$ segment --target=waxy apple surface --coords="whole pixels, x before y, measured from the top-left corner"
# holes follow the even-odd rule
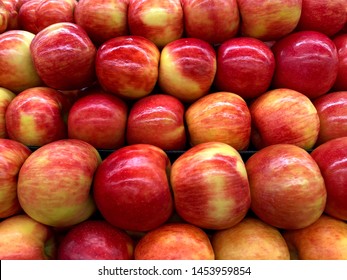
[[[19,28],[18,15],[19,9],[18,0],[2,0],[1,2],[3,3],[8,12],[9,17],[8,18],[7,30],[18,30]]]
[[[36,24],[37,17],[36,16],[36,9],[38,5],[43,1],[41,0],[31,0],[24,3],[23,4],[19,10],[18,15],[18,20],[20,28],[34,34],[37,34],[39,30]]]
[[[0,138],[7,138],[6,124],[6,120],[5,117],[7,108],[10,103],[14,98],[16,95],[16,94],[9,90],[5,88],[0,87]]]
[[[338,70],[337,77],[335,82],[333,88],[336,91],[347,91],[347,78],[346,80],[347,74],[347,34],[343,32],[343,34],[336,36],[333,40],[334,43],[337,49],[339,61],[339,65]]]
[[[0,34],[6,31],[8,26],[9,14],[3,2],[0,2]]]

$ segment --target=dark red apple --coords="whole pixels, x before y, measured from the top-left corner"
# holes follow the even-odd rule
[[[338,54],[339,62],[339,66],[336,80],[334,84],[333,89],[336,91],[347,91],[347,39],[347,35],[346,33],[342,33],[334,38],[333,41],[336,46]]]

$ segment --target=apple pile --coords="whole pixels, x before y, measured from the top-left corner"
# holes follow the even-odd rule
[[[0,259],[107,259],[130,260],[159,259],[241,260],[250,259],[347,259],[347,0],[208,0],[0,0]]]

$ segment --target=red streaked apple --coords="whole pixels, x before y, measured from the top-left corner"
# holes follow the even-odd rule
[[[8,26],[9,14],[9,13],[4,4],[0,0],[0,34],[6,31]]]
[[[158,68],[160,52],[156,45],[150,40],[140,36],[120,36],[109,40],[98,48],[96,59],[96,72],[98,80],[103,89],[125,99],[137,99],[149,95],[155,87],[158,77]]]
[[[170,159],[163,150],[155,146],[148,144],[136,144],[126,146],[115,151],[105,158],[97,170],[94,179],[93,189],[94,197],[97,207],[104,219],[114,226],[125,230],[134,231],[149,231],[161,225],[167,221],[173,212],[173,201],[169,184],[168,174],[171,167]]]
[[[217,70],[214,82],[214,84],[218,90],[236,93],[245,99],[255,98],[268,90],[271,84],[275,68],[275,60],[274,55],[270,48],[263,42],[257,39],[249,37],[239,37],[225,41],[218,47],[217,54]]]
[[[167,94],[174,96],[184,102],[190,103],[207,94],[211,88],[215,75],[217,66],[216,57],[216,52],[210,44],[200,39],[194,38],[181,38],[169,43],[162,49],[160,58],[158,84],[162,91]]]
[[[72,90],[79,89],[90,86],[96,81],[95,72],[95,64],[96,48],[82,27],[70,22],[62,22],[50,25],[37,33],[31,43],[30,48],[34,64],[38,74],[47,86],[55,89],[64,90]]]
[[[308,97],[301,93],[294,90],[283,88],[277,88],[269,91],[261,95],[254,100],[249,107],[252,121],[251,140],[252,144],[258,149],[275,144],[294,144],[307,150],[312,148],[315,144],[319,135],[320,123],[318,113],[313,103]]]
[[[213,249],[211,243],[207,234],[200,228],[190,224],[180,223],[170,223],[161,226],[145,234],[145,236],[140,239],[135,248],[134,255],[136,260],[215,260]]]
[[[5,88],[0,87],[0,138],[8,138],[6,127],[6,114],[7,108],[10,103],[16,96],[16,94],[9,90]]]
[[[251,209],[261,220],[268,224],[281,229],[297,229],[306,227],[315,222],[322,214],[326,205],[327,193],[323,178],[318,165],[309,153],[305,150],[295,145],[287,144],[279,144],[269,146],[259,150],[246,161],[246,168],[249,181],[251,196]]]
[[[20,0],[1,0],[2,4],[3,3],[7,10],[9,15],[8,21],[7,30],[17,30],[19,29],[18,16],[19,8],[18,1]]]
[[[347,81],[346,76],[347,78],[347,36],[346,32],[336,36],[333,40],[334,43],[337,49],[338,56],[339,62],[337,77],[334,84],[333,89],[335,91],[347,91]]]
[[[251,115],[247,104],[243,98],[236,94],[229,92],[215,92],[202,97],[190,105],[186,110],[185,117],[190,145],[194,146],[206,142],[220,142],[228,144],[237,150],[243,150],[247,149],[250,143],[251,127]]]
[[[250,206],[250,192],[247,175],[244,163],[239,153],[234,148],[227,144],[219,142],[207,142],[195,146],[186,151],[173,162],[170,177],[170,181],[174,197],[175,209],[179,216],[189,223],[202,228],[215,230],[228,228],[240,222],[246,215]]]
[[[73,139],[64,139],[49,143],[32,152],[21,167],[18,177],[18,183],[17,192],[19,201],[22,208],[30,217],[44,224],[56,227],[66,227],[74,225],[88,219],[96,210],[94,201],[91,192],[93,177],[96,169],[101,162],[101,158],[97,150],[89,144],[81,140]]]
[[[41,0],[31,0],[22,4],[22,5],[19,10],[18,15],[18,22],[20,29],[25,30],[34,34],[37,34],[39,30],[38,29],[36,22],[37,17],[36,14],[36,9],[38,5],[43,1]]]

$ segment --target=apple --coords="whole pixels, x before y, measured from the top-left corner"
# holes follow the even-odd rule
[[[91,192],[93,177],[96,169],[101,162],[101,157],[97,150],[92,146],[84,141],[75,139],[62,139],[47,144],[35,150],[25,161],[20,170],[18,177],[17,193],[20,204],[25,213],[39,222],[54,227],[66,227],[74,225],[88,219],[96,210]]]
[[[140,240],[135,247],[134,255],[136,260],[214,260],[215,257],[212,246],[208,236],[202,229],[193,225],[184,223],[168,223],[156,228],[149,232],[143,237]]]
[[[96,72],[98,80],[103,89],[125,99],[135,100],[150,94],[154,88],[156,84],[158,76],[158,65],[160,56],[160,52],[156,45],[151,41],[141,36],[120,36],[109,40],[101,45],[97,52],[96,61]]]
[[[172,96],[164,94],[154,94],[142,98],[133,104],[130,110],[127,124],[126,135],[127,143],[131,145],[134,144],[152,144],[164,150],[184,150],[186,147],[186,132],[184,120],[184,116],[185,108],[181,101]]]
[[[74,17],[75,23],[82,27],[87,33],[94,44],[98,46],[115,37],[129,35],[127,18],[128,4],[129,0],[79,0],[74,11]]]
[[[235,225],[245,217],[250,207],[250,190],[246,171],[244,163],[239,153],[234,148],[227,144],[219,142],[207,142],[195,146],[186,151],[173,162],[170,177],[170,181],[174,197],[175,209],[179,216],[183,218],[185,221],[201,228],[214,230],[225,229]]]
[[[247,217],[231,228],[217,231],[212,234],[211,241],[215,254],[215,258],[218,260],[290,260],[290,255],[289,250],[285,240],[278,229],[266,223],[255,217]]]
[[[135,35],[142,36],[154,42],[159,49],[163,48],[166,44],[182,37],[184,29],[183,26],[183,11],[180,0],[169,0],[165,1],[157,0],[129,0],[128,15],[128,22],[130,34]]]
[[[320,168],[325,184],[327,191],[327,200],[325,208],[325,213],[329,214],[329,215],[341,220],[347,221],[347,206],[346,202],[347,196],[347,146],[347,136],[330,140],[318,146],[312,151],[311,155]]]
[[[62,139],[67,137],[66,119],[70,106],[68,99],[60,92],[54,89],[47,87],[34,87],[25,90],[16,95],[7,107],[5,116],[6,122],[6,130],[9,138],[17,141],[29,146],[41,146],[56,140]]]
[[[94,179],[93,190],[95,202],[98,209],[104,219],[114,226],[124,230],[145,232],[153,229],[159,226],[168,220],[173,211],[173,200],[169,184],[168,173],[170,172],[171,164],[168,156],[163,150],[153,145],[147,144],[135,144],[126,146],[114,151],[103,160],[96,172]]]
[[[21,6],[18,13],[18,20],[19,28],[23,30],[25,30],[34,34],[37,34],[39,31],[36,21],[37,20],[36,11],[37,8],[43,0],[29,0],[31,1],[24,2]]]
[[[247,104],[243,98],[236,94],[229,92],[214,92],[200,98],[189,106],[186,111],[185,118],[191,147],[201,143],[210,142],[220,142],[228,144],[237,150],[246,150],[248,147],[250,142],[251,128],[251,115]]]
[[[0,217],[1,219],[9,217],[16,214],[20,213],[21,209],[17,197],[17,177],[20,169],[24,162],[31,153],[31,150],[26,146],[16,141],[8,139],[0,139]]]
[[[0,260],[40,260],[55,259],[57,247],[57,242],[55,238],[54,232],[51,227],[42,224],[32,219],[28,215],[22,214],[6,218],[0,222],[0,233],[1,237],[0,242]]]
[[[328,92],[334,84],[338,74],[339,60],[336,46],[329,37],[322,33],[314,31],[298,31],[290,34],[276,42],[272,48],[275,57],[276,65],[273,80],[273,86],[276,88],[287,88],[299,91],[312,99],[316,98]]]
[[[244,36],[256,38],[265,41],[277,40],[289,34],[294,31],[299,21],[301,14],[303,0],[274,0],[270,1],[252,0],[237,0],[241,18],[241,34]]]
[[[217,69],[214,84],[219,91],[227,91],[235,93],[248,100],[257,97],[268,90],[271,84],[275,68],[275,60],[274,55],[270,48],[263,42],[257,39],[249,37],[240,37],[230,39],[224,42],[218,47],[217,54]]]
[[[0,87],[3,87],[15,93],[22,91],[29,88],[42,85],[42,82],[36,70],[32,60],[32,56],[30,51],[30,47],[35,35],[29,32],[22,30],[10,30],[0,34]]]
[[[165,93],[176,97],[183,102],[187,103],[191,103],[208,93],[213,83],[217,67],[216,52],[210,44],[200,39],[194,38],[181,38],[167,44],[162,50],[160,58],[158,84],[161,90]]]
[[[9,90],[5,88],[0,87],[0,138],[8,138],[6,127],[6,116],[5,118],[7,108],[10,103],[14,98],[16,95],[16,94]]]
[[[57,255],[57,260],[131,260],[133,257],[134,243],[128,234],[122,230],[119,229],[112,226],[104,220],[87,220],[76,225],[69,229],[59,244]]]
[[[7,30],[18,30],[19,28],[18,17],[18,13],[19,9],[18,2],[20,0],[1,0],[1,1],[7,9],[9,17],[8,18]]]
[[[337,36],[333,39],[333,41],[337,49],[339,61],[339,66],[338,70],[337,77],[333,86],[334,91],[347,91],[347,78],[346,80],[347,72],[347,34],[345,33],[344,33]]]
[[[347,91],[338,91],[336,92],[331,92],[319,97],[313,101],[313,103],[318,113],[320,120],[320,129],[317,141],[316,146],[324,143],[330,140],[341,137],[347,137]]]
[[[276,144],[264,148],[255,152],[245,163],[249,181],[251,196],[251,210],[263,221],[275,227],[283,229],[297,229],[306,227],[313,223],[320,217],[324,210],[326,202],[327,196],[324,180],[317,163],[307,151],[295,145],[289,144]]]
[[[82,27],[70,22],[63,22],[50,25],[37,33],[31,43],[30,48],[34,64],[38,74],[46,85],[55,89],[64,90],[71,90],[84,88],[92,85],[96,79],[95,74],[95,64],[96,48]]]
[[[5,5],[0,0],[0,34],[6,31],[8,26],[9,14],[8,10],[7,10]]]
[[[327,215],[322,215],[316,222],[309,226],[301,229],[284,231],[283,235],[287,243],[290,250],[292,260],[347,260],[347,225],[345,222]]]
[[[197,38],[201,39],[213,45],[217,45],[237,35],[239,30],[240,22],[239,10],[236,0],[220,0],[210,1],[188,0],[181,0],[184,14],[184,22],[185,36]]]

